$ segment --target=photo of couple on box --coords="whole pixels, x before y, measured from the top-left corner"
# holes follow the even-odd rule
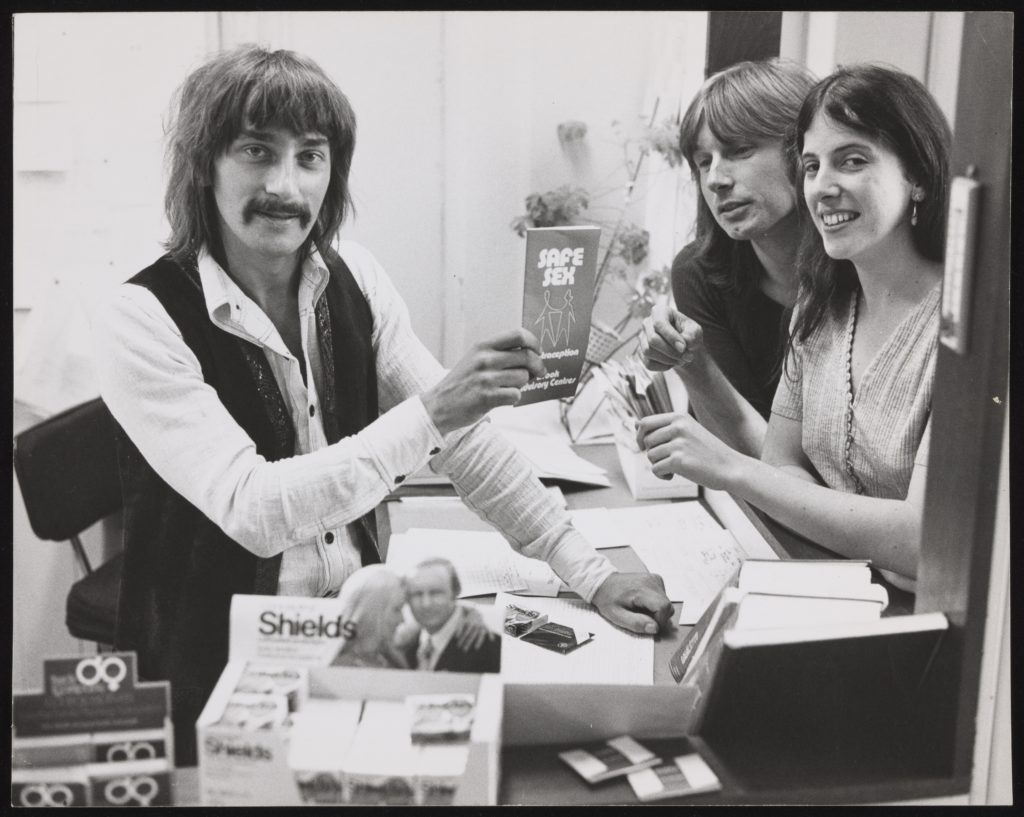
[[[358,569],[344,584],[338,598],[345,619],[352,623],[355,632],[340,648],[333,665],[463,672],[498,672],[500,668],[500,636],[488,628],[483,618],[473,605],[461,604],[458,600],[461,589],[455,567],[447,560],[435,558],[423,561],[404,579],[383,565],[371,565]],[[402,618],[406,606],[411,617]]]

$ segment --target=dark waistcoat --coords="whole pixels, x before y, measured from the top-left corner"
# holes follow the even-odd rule
[[[244,548],[160,478],[119,426],[118,449],[124,505],[124,564],[118,611],[116,648],[137,651],[140,677],[149,680],[171,680],[177,764],[190,766],[196,762],[195,722],[227,660],[229,605],[233,594],[276,594],[281,555],[262,560]],[[286,405],[262,349],[215,326],[210,320],[195,263],[183,267],[166,256],[128,281],[147,288],[161,303],[200,362],[204,381],[214,388],[227,411],[255,443],[258,453],[270,461],[294,455],[294,432]],[[323,363],[322,423],[330,444],[360,431],[378,416],[372,310],[344,262],[335,252],[323,254],[330,271],[330,282],[316,306],[317,337]],[[364,564],[379,561],[372,511],[352,527]]]

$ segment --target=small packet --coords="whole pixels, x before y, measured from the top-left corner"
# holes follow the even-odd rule
[[[720,790],[721,784],[718,778],[699,754],[692,753],[675,757],[671,761],[631,773],[626,778],[639,800],[648,801],[672,798]]]
[[[264,694],[234,693],[229,698],[218,724],[248,731],[276,728],[285,724],[289,716],[287,697],[282,694]]]
[[[409,695],[405,699],[411,718],[410,736],[413,744],[468,740],[475,713],[475,695],[466,693],[423,695]]]
[[[503,627],[506,633],[514,637],[521,637],[535,630],[546,623],[548,619],[547,615],[534,610],[530,610],[510,604],[506,606]]]
[[[300,709],[303,703],[308,697],[308,669],[304,667],[290,667],[249,662],[246,666],[236,685],[235,693],[254,694],[281,694],[286,696],[290,713]]]
[[[522,636],[520,640],[563,654],[567,654],[594,639],[594,633],[580,630],[565,625],[552,622],[548,622]]]

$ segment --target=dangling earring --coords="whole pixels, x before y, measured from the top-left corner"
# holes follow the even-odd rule
[[[912,227],[917,226],[918,222],[918,208],[917,206],[919,201],[923,200],[924,196],[923,192],[915,191],[912,195],[912,206],[911,223]]]

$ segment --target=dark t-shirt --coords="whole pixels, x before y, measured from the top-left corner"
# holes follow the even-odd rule
[[[754,285],[746,295],[708,281],[694,264],[695,244],[691,244],[682,249],[673,262],[672,273],[673,292],[677,308],[702,326],[705,346],[726,377],[747,401],[764,417],[768,418],[781,369],[781,362],[785,349],[790,310],[775,302]],[[749,244],[743,241],[736,254],[739,275],[745,280],[758,279],[766,273]]]

